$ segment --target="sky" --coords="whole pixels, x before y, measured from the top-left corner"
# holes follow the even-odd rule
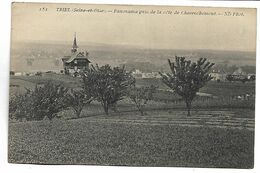
[[[12,8],[12,42],[30,41],[39,42],[71,42],[74,34],[76,31],[79,44],[85,42],[124,45],[138,46],[142,48],[159,49],[204,49],[227,50],[250,51],[255,51],[256,47],[256,9],[228,8],[206,8],[194,7],[138,6],[93,5],[71,4],[51,4],[19,3],[13,3]],[[124,13],[117,13],[121,10],[141,11],[147,11],[148,14]],[[222,15],[196,15],[198,11],[203,12],[220,14]],[[157,11],[167,12],[168,11],[173,12],[178,11],[179,14],[158,14]],[[93,12],[74,12],[72,11],[80,9],[91,10]],[[70,12],[62,12],[56,8],[70,8]],[[190,13],[191,11],[194,15],[180,14],[185,11]],[[230,12],[231,16],[224,16],[225,12]],[[234,13],[239,14],[243,13],[243,16],[233,16]],[[156,14],[150,14],[153,9]],[[103,10],[113,12],[99,12]]]

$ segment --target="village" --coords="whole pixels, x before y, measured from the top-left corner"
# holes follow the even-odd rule
[[[56,66],[58,66],[61,62],[62,64],[63,69],[52,70],[44,71],[40,71],[22,72],[11,71],[9,75],[20,76],[35,76],[44,75],[44,73],[52,73],[70,75],[76,77],[80,77],[79,73],[88,69],[91,62],[90,63],[89,56],[89,52],[87,51],[79,51],[79,46],[78,48],[77,42],[76,33],[74,36],[73,43],[71,49],[71,54],[60,58],[55,58],[52,63]],[[245,82],[254,81],[255,79],[255,73],[249,73],[245,71],[240,67],[237,67],[234,71],[230,73],[223,71],[225,70],[217,69],[218,70],[213,69],[210,73],[212,77],[212,81],[220,82],[237,81]],[[132,69],[132,75],[137,79],[159,79],[162,77],[161,76],[158,71],[146,72],[144,72],[140,69],[138,69],[134,68],[136,69]],[[34,65],[35,58],[27,58],[27,65],[31,67]],[[164,75],[167,72],[163,72]],[[96,63],[92,63],[93,65]],[[40,56],[40,54],[37,55]]]
[[[40,77],[58,75],[70,76],[76,78],[82,78],[81,73],[82,74],[90,68],[90,66],[96,64],[88,59],[90,59],[94,62],[94,58],[90,57],[88,51],[83,51],[79,50],[79,47],[77,41],[76,33],[75,33],[70,51],[70,55],[65,55],[59,58],[56,58],[54,64],[62,63],[62,69],[58,70],[39,71],[23,72],[19,72],[11,71],[9,75],[19,77],[27,76],[30,77],[36,76]],[[241,67],[237,67],[233,72],[226,73],[224,70],[214,69],[209,73],[211,77],[211,82],[215,83],[222,83],[222,87],[232,82],[246,83],[255,81],[255,73],[248,73],[244,71]],[[161,73],[157,71],[149,72],[144,72],[137,68],[131,70],[132,76],[136,79],[137,83],[141,82],[145,85],[154,82],[160,85],[162,79],[162,75],[167,75],[166,71]],[[234,100],[252,100],[255,98],[255,94],[252,92],[240,92],[229,95],[229,99]],[[197,92],[197,95],[202,98],[206,98],[215,99],[219,97],[218,95],[204,92]],[[167,92],[172,93],[171,89],[166,89],[162,85],[158,90]],[[33,65],[34,61],[32,60],[26,63],[31,67]],[[16,87],[16,85],[9,85],[12,87]]]

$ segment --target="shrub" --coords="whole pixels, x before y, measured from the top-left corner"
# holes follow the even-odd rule
[[[11,76],[15,75],[15,72],[14,71],[10,71],[10,75],[13,75]]]
[[[25,95],[20,95],[14,96],[16,95],[11,95],[9,99],[9,118],[12,119],[20,120],[20,121],[24,118],[26,118],[26,114],[24,107],[26,105],[22,103],[26,103],[25,98],[26,98]]]
[[[35,76],[42,76],[42,72],[36,72]]]

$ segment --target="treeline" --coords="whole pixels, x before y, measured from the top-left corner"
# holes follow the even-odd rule
[[[95,100],[101,103],[105,114],[109,116],[109,110],[117,111],[117,102],[128,97],[135,105],[138,111],[140,111],[141,115],[144,115],[144,108],[150,99],[151,101],[156,88],[154,85],[138,88],[135,85],[135,80],[131,73],[126,71],[124,67],[116,67],[112,68],[108,65],[106,65],[101,67],[97,66],[96,67],[92,66],[89,70],[81,74],[82,78],[82,85],[81,89],[69,89],[61,85],[57,85],[50,81],[41,85],[36,85],[34,90],[27,89],[25,94],[14,96],[10,98],[9,114],[11,119],[22,120],[22,119],[31,120],[42,120],[46,117],[51,120],[57,116],[60,111],[70,108],[74,111],[76,116],[80,117],[81,112],[85,106],[88,106],[91,102]]]
[[[121,99],[129,98],[137,108],[141,115],[144,115],[145,105],[152,99],[157,87],[152,85],[150,86],[136,87],[134,78],[131,73],[126,70],[125,67],[116,67],[112,68],[110,65],[106,65],[99,67],[97,64],[81,74],[82,84],[80,89],[69,89],[61,85],[56,85],[51,82],[36,86],[34,90],[27,89],[26,93],[21,95],[11,97],[9,111],[10,118],[20,120],[25,119],[29,121],[32,120],[41,120],[45,118],[53,119],[62,110],[70,108],[74,111],[76,116],[80,117],[82,109],[90,104],[94,100],[99,102],[102,106],[105,114],[108,115],[110,110],[117,111],[117,104]],[[166,74],[165,73],[161,73],[163,83],[180,96],[186,104],[187,110],[187,115],[190,116],[191,104],[200,88],[204,86],[212,78],[209,73],[214,64],[209,62],[204,58],[200,58],[197,62],[192,62],[184,57],[175,56],[175,62],[168,61],[171,72]]]
[[[168,68],[168,64],[156,65],[150,62],[128,62],[124,64],[119,65],[121,66],[125,66],[126,69],[130,71],[130,70],[137,69],[142,71],[143,72],[147,73],[160,71],[163,72],[170,72],[170,69]],[[211,70],[211,72],[216,71],[214,72],[219,72],[229,74],[233,74],[237,69],[241,68],[243,72],[244,72],[248,74],[255,74],[256,72],[256,67],[254,66],[245,65],[243,66],[232,65],[228,65],[228,61],[227,64],[218,64],[214,66]]]
[[[245,65],[243,66],[230,65],[226,64],[222,65],[224,64],[218,64],[213,67],[215,68],[212,68],[212,70],[217,71],[223,72],[227,74],[233,74],[237,69],[241,68],[242,71],[248,74],[255,74],[256,72],[256,67],[254,66]]]

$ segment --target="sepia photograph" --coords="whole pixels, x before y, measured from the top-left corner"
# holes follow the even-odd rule
[[[140,5],[113,5],[49,3],[18,3],[12,3],[9,96],[8,143],[8,163],[17,164],[74,165],[130,166],[145,167],[182,167],[205,168],[227,168],[250,169],[254,168],[255,104],[257,9],[251,8]]]

